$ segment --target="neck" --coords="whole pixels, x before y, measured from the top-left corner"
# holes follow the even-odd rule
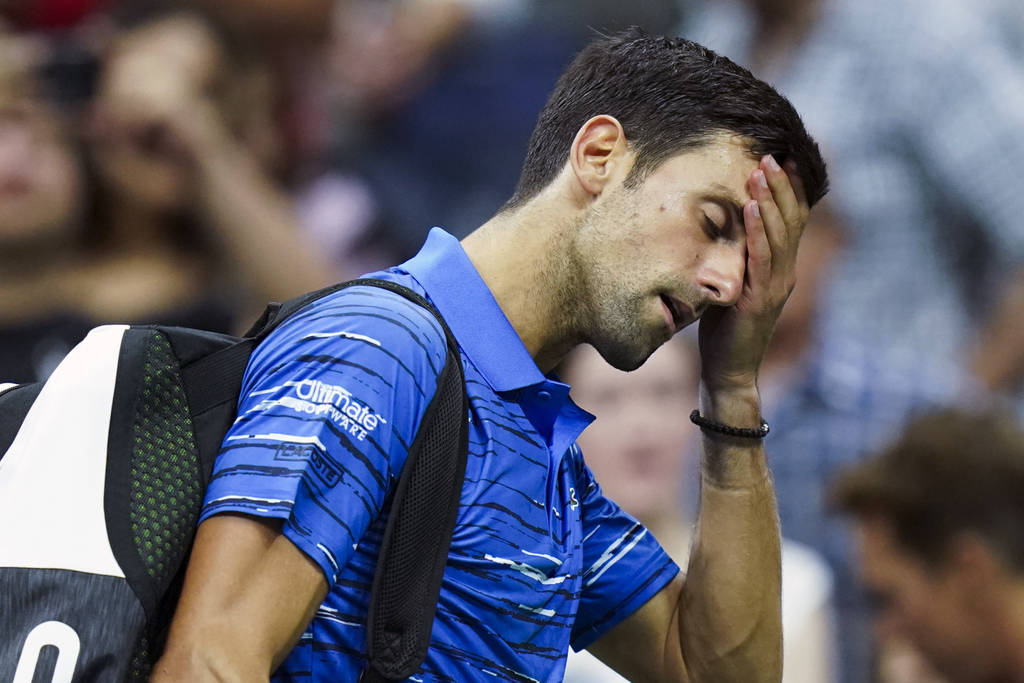
[[[463,247],[540,370],[547,375],[572,348],[580,342],[577,323],[566,311],[571,311],[574,287],[565,256],[566,246],[572,235],[573,223],[551,206],[553,198],[541,196],[521,207],[498,214],[463,240]]]

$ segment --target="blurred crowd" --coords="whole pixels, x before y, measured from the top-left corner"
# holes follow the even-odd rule
[[[161,322],[235,333],[246,329],[265,304],[403,260],[414,253],[433,224],[463,237],[500,208],[512,191],[535,117],[565,63],[591,35],[631,26],[691,38],[751,69],[791,99],[826,156],[833,189],[806,229],[797,287],[780,321],[760,380],[783,534],[790,546],[784,568],[784,609],[790,609],[787,682],[924,683],[938,680],[911,633],[877,629],[850,523],[829,511],[829,489],[839,474],[878,453],[914,416],[944,407],[1001,410],[1024,420],[1024,199],[1015,170],[1024,156],[1024,3],[1014,0],[423,0],[1,0],[0,5],[0,382],[42,380],[90,327],[107,322]],[[601,481],[615,482],[613,498],[646,523],[684,567],[696,486],[694,427],[685,419],[696,400],[696,340],[688,337],[668,345],[651,380],[604,375],[591,356],[573,357],[564,369],[585,409],[623,415],[622,405],[649,406],[582,451]],[[1007,524],[1024,527],[1008,506]],[[620,459],[602,456],[615,443]]]

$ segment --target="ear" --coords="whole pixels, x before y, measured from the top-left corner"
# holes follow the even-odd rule
[[[624,173],[633,162],[621,123],[615,118],[609,115],[599,115],[591,118],[580,128],[571,146],[569,164],[581,191],[590,196],[598,196],[612,179]]]

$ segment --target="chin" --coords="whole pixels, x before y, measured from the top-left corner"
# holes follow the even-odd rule
[[[595,346],[606,362],[617,370],[628,372],[635,370],[643,365],[658,346],[641,345],[638,339],[633,338],[632,343],[622,344],[611,344],[607,346]]]

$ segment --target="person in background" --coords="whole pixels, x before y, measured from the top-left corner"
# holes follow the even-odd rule
[[[611,368],[592,347],[582,346],[573,351],[558,370],[561,379],[572,386],[572,395],[579,405],[598,417],[578,441],[584,457],[603,493],[646,526],[684,570],[690,553],[697,491],[698,439],[689,421],[681,418],[697,403],[700,359],[693,336],[679,336],[660,348],[638,369],[628,373]],[[834,679],[834,650],[831,602],[832,576],[826,564],[814,551],[784,538],[782,548],[783,683],[823,683]],[[565,683],[600,683],[625,680],[584,651],[569,655]]]
[[[104,49],[71,51],[69,35],[3,33],[0,42],[5,51],[0,138],[0,244],[0,345],[3,349],[0,371],[5,381],[25,382],[45,378],[60,359],[92,327],[109,321],[178,324],[225,332],[240,332],[269,299],[280,300],[340,279],[300,237],[288,198],[274,180],[275,135],[270,113],[273,100],[257,61],[242,57],[242,48],[200,15],[175,8],[152,9],[133,4],[131,27],[116,33]]]
[[[926,413],[910,421],[900,435],[876,456],[841,471],[830,491],[834,508],[852,518],[857,532],[862,578],[872,598],[877,628],[882,639],[909,643],[948,683],[1009,683],[1024,680],[1024,536],[1020,531],[1024,523],[1024,431],[1012,414],[994,409],[947,409]]]
[[[352,0],[340,14],[330,81],[342,103],[335,143],[351,172],[362,178],[379,208],[381,228],[401,251],[411,255],[422,243],[424,214],[460,238],[487,219],[515,187],[518,166],[537,115],[565,63],[592,37],[637,25],[654,34],[667,33],[679,18],[678,0],[647,0],[642,3],[624,3],[613,0],[399,0],[383,3],[372,0]]]
[[[79,288],[84,220],[87,204],[87,182],[83,158],[75,143],[65,116],[45,95],[39,67],[46,60],[45,45],[0,28],[0,381],[26,382],[46,377],[67,351],[89,328],[93,310]]]
[[[158,3],[120,35],[104,61],[90,110],[88,149],[96,171],[97,226],[108,255],[111,285],[124,295],[123,307],[130,310],[134,302],[146,309],[180,306],[217,298],[244,322],[268,300],[286,298],[329,284],[338,277],[311,245],[304,242],[288,196],[274,178],[280,147],[274,116],[273,82],[253,45],[201,14]]]

